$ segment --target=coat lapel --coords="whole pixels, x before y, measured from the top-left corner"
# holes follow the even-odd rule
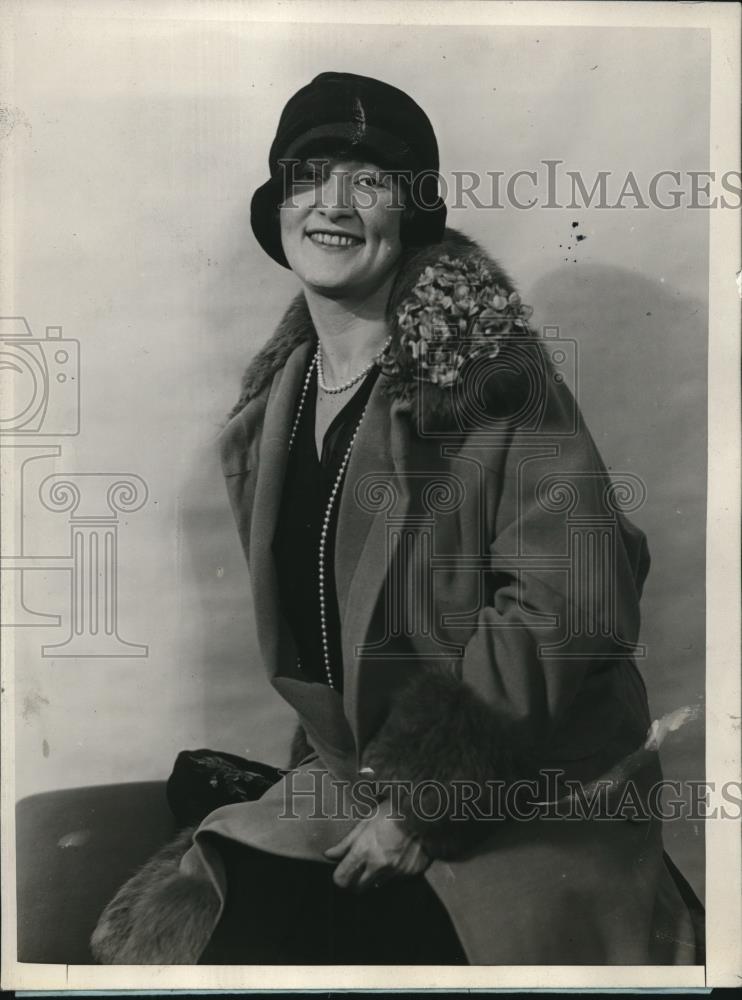
[[[359,682],[364,665],[358,648],[365,644],[394,553],[394,543],[388,531],[390,520],[403,526],[411,503],[409,473],[419,462],[418,452],[425,452],[429,472],[437,467],[432,450],[419,440],[413,425],[410,403],[389,397],[384,374],[375,383],[349,459],[338,512],[334,565],[342,631],[344,670],[343,710],[357,740],[366,727],[359,700]],[[303,680],[296,666],[296,648],[281,613],[276,568],[272,547],[285,477],[289,440],[296,407],[313,344],[309,341],[294,348],[284,367],[274,375],[264,417],[250,529],[250,561],[257,634],[269,676]],[[374,659],[372,668],[384,672],[383,663]]]
[[[335,553],[335,571],[341,623],[344,667],[344,706],[346,716],[357,739],[361,728],[359,714],[359,668],[361,661],[358,649],[366,640],[374,611],[394,553],[387,536],[390,517],[400,525],[405,519],[410,501],[406,471],[410,432],[409,405],[390,398],[385,389],[385,379],[383,375],[375,382],[348,464],[338,514]]]
[[[257,633],[269,675],[295,672],[295,649],[287,628],[281,627],[281,619],[276,568],[272,550],[272,543],[277,521],[287,462],[288,444],[296,407],[309,357],[313,347],[312,342],[305,342],[293,350],[284,366],[274,377],[265,413],[250,531],[251,574]]]
[[[409,436],[408,405],[391,399],[384,390],[383,375],[374,385],[349,461],[339,507],[335,551],[335,574],[343,636],[343,652],[346,670],[344,699],[349,720],[354,717],[356,647],[364,642],[379,591],[383,585],[391,554],[385,541],[389,516],[403,521],[409,500],[404,473]],[[285,365],[274,376],[264,418],[250,528],[250,560],[257,634],[269,676],[299,676],[295,668],[296,650],[281,616],[276,567],[272,547],[285,477],[289,438],[306,368],[313,345],[309,341],[294,348]]]

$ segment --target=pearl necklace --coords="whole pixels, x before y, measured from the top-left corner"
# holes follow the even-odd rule
[[[316,351],[314,356],[307,371],[302,390],[296,414],[290,435],[288,445],[289,452],[291,451],[303,410],[313,372],[317,362],[318,354]]]
[[[321,345],[318,344],[317,352],[315,356],[318,374],[318,383],[323,392],[330,394],[337,394],[345,391],[364,378],[379,360],[391,342],[391,334],[386,340],[382,348],[366,367],[346,382],[334,387],[330,387],[325,383],[323,366]]]
[[[358,431],[366,411],[364,406],[340,464],[339,470],[330,494],[323,518],[318,555],[320,622],[324,664],[329,687],[335,689],[332,673],[327,625],[327,614],[325,592],[325,564],[326,546],[333,509]],[[319,383],[321,376],[321,350],[319,344],[304,381],[296,415],[291,432],[288,446],[290,451],[293,445],[309,388],[313,372],[316,366]],[[366,370],[365,375],[376,362],[376,358]]]
[[[319,549],[319,588],[321,633],[325,668],[329,686],[334,689],[330,659],[329,643],[327,631],[327,624],[324,579],[325,551],[328,532],[335,500],[339,491],[341,482],[350,457],[351,451],[365,413],[365,406],[354,430],[343,458],[329,498],[322,526]]]

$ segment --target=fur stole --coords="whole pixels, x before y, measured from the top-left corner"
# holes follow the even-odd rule
[[[91,939],[91,950],[96,961],[102,964],[195,964],[208,943],[218,917],[219,901],[211,881],[180,872],[181,860],[191,847],[196,827],[190,827],[183,830],[123,885],[102,913]],[[304,729],[299,724],[293,735],[289,752],[288,769],[293,769],[315,752],[308,742]]]
[[[219,913],[219,899],[210,881],[183,873],[179,867],[182,858],[192,845],[194,827],[183,831],[148,862],[123,886],[102,913],[91,939],[91,950],[96,961],[102,964],[142,965],[147,964],[196,964],[212,933]]]

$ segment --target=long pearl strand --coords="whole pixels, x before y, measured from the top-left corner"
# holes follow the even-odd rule
[[[324,664],[329,687],[335,689],[332,674],[327,626],[326,602],[324,582],[325,574],[325,558],[326,546],[333,509],[358,431],[366,411],[364,407],[351,437],[329,497],[323,520],[318,556],[320,616],[321,634]],[[304,381],[296,415],[289,438],[288,448],[290,452],[294,442],[305,403],[314,369],[317,368],[318,382],[321,378],[321,349],[318,345]],[[378,358],[361,374],[365,375],[377,363]],[[337,389],[329,391],[342,391]],[[358,376],[354,382],[359,380]]]
[[[288,450],[291,451],[298,428],[312,376],[314,370],[316,366],[318,354],[316,352],[309,366],[303,385],[295,419],[290,434],[288,445]]]
[[[346,467],[349,461],[351,451],[365,413],[365,407],[354,430],[343,458],[327,504],[321,533],[319,551],[319,583],[320,617],[324,662],[329,686],[334,689],[330,659],[329,643],[327,629],[326,607],[324,581],[325,551],[330,522],[334,505]]]
[[[379,360],[391,342],[391,334],[386,340],[382,348],[366,367],[347,381],[337,386],[330,387],[325,383],[321,344],[317,346],[316,361],[318,375],[318,383],[323,392],[330,394],[338,394],[345,391],[364,378]]]

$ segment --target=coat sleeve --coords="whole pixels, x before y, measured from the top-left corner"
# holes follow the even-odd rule
[[[585,756],[599,743],[617,708],[606,695],[605,674],[630,659],[639,631],[639,598],[650,561],[645,539],[619,509],[629,490],[641,491],[639,482],[612,483],[567,387],[551,384],[539,429],[514,427],[507,441],[490,452],[497,484],[489,548],[491,586],[460,660],[446,669],[423,667],[398,693],[384,722],[363,750],[363,763],[380,780],[423,789],[416,799],[402,797],[404,819],[432,857],[455,857],[492,829],[472,821],[477,810],[470,808],[464,816],[439,811],[441,785],[445,802],[459,808],[454,786],[464,783],[481,790],[492,780],[510,783],[533,776],[566,740],[574,757]]]

